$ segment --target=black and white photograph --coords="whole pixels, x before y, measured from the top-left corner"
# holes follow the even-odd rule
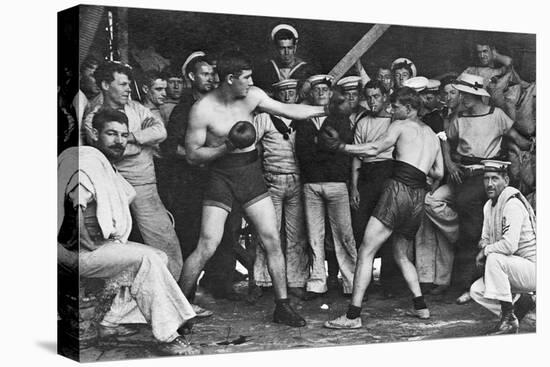
[[[455,29],[121,7],[82,5],[59,13],[58,66],[58,341],[60,354],[86,362],[165,356],[181,356],[526,333],[536,332],[536,34]]]
[[[541,335],[540,270],[543,263],[537,244],[537,212],[544,200],[537,191],[537,98],[542,40],[538,25],[491,26],[492,14],[469,9],[474,22],[457,23],[441,20],[453,16],[451,8],[427,10],[438,2],[426,2],[426,22],[417,8],[409,19],[391,14],[408,11],[405,3],[376,5],[389,11],[369,13],[369,3],[352,2],[345,11],[293,11],[291,5],[246,8],[237,4],[215,7],[137,1],[121,3],[67,4],[49,9],[57,27],[50,51],[56,54],[56,100],[57,138],[50,133],[56,152],[56,183],[48,186],[51,205],[48,224],[56,223],[57,251],[50,244],[55,298],[52,342],[38,342],[39,347],[79,362],[173,359],[192,364],[209,356],[226,365],[225,358],[252,352],[256,360],[292,360],[297,352],[306,356],[295,363],[323,363],[322,353],[334,353],[329,365],[357,358],[368,364],[369,347],[378,354],[376,364],[389,363],[400,354],[400,361],[468,364],[468,341],[487,344],[487,353],[496,353],[501,361],[507,353],[527,353],[528,343]],[[511,8],[497,13],[521,17]],[[413,352],[416,345],[428,345],[420,353]]]

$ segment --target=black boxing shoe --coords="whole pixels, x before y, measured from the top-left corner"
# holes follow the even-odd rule
[[[282,302],[277,304],[273,316],[273,322],[278,323],[284,324],[293,327],[302,327],[306,325],[306,321],[292,308],[289,302]]]

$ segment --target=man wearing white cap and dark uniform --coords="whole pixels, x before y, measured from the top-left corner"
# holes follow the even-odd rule
[[[293,26],[286,24],[280,24],[272,29],[270,37],[278,54],[276,58],[267,60],[255,73],[256,85],[261,88],[269,94],[271,94],[271,88],[274,83],[288,79],[295,79],[299,80],[298,88],[299,92],[306,78],[314,74],[316,68],[312,64],[301,59],[296,56],[297,46],[299,37],[297,31]]]
[[[311,118],[305,121],[296,122],[296,151],[302,177],[307,228],[310,246],[313,252],[313,257],[310,276],[307,282],[307,293],[305,299],[310,300],[323,295],[328,291],[325,262],[326,256],[325,247],[326,229],[325,222],[327,215],[333,240],[334,251],[342,278],[343,293],[348,295],[352,293],[353,273],[355,268],[357,253],[351,222],[351,216],[347,183],[350,163],[349,157],[342,153],[332,151],[323,146],[320,137],[322,131],[328,127],[335,129],[344,142],[351,143],[353,139],[348,116],[351,110],[345,98],[340,93],[338,105],[347,105],[348,111],[334,116]],[[323,73],[309,77],[311,103],[316,106],[328,106],[336,100],[331,89],[332,77]]]
[[[354,132],[357,123],[364,115],[367,109],[360,105],[360,99],[362,87],[361,82],[361,76],[346,76],[348,77],[341,78],[336,84],[342,88],[344,96],[350,105],[352,112],[349,118],[351,123],[350,127],[352,132]]]
[[[256,131],[251,123],[254,112],[261,111],[299,120],[328,114],[328,108],[294,104],[283,104],[268,97],[265,92],[253,85],[251,61],[239,51],[228,51],[222,55],[218,61],[217,68],[221,82],[219,87],[194,104],[189,114],[189,121],[185,142],[186,157],[191,164],[209,164],[209,178],[204,196],[200,237],[196,249],[185,261],[182,274],[182,291],[187,295],[192,291],[205,264],[217,248],[222,238],[224,224],[235,203],[241,206],[254,226],[266,251],[269,271],[273,282],[276,306],[272,321],[296,327],[306,325],[305,320],[293,310],[287,297],[284,257],[281,248],[276,212],[264,181],[261,166],[255,144]]]
[[[530,142],[519,135],[512,126],[514,122],[500,108],[486,105],[481,98],[490,96],[483,86],[483,77],[467,74],[461,74],[453,85],[461,94],[465,111],[459,113],[457,117],[452,120],[446,134],[452,146],[456,146],[456,153],[453,153],[453,159],[458,165],[461,170],[460,183],[454,186],[455,191],[456,207],[459,217],[462,251],[466,254],[463,258],[466,262],[465,266],[474,266],[475,246],[480,238],[483,221],[483,206],[487,199],[483,184],[483,167],[480,162],[485,159],[497,159],[507,153],[501,150],[502,138],[506,136],[521,146],[529,146]],[[463,303],[470,300],[467,290],[456,302]],[[462,269],[462,273],[468,273],[467,269]]]
[[[308,275],[308,266],[307,245],[301,177],[296,155],[295,143],[296,131],[291,119],[266,113],[262,113],[255,116],[253,123],[256,129],[256,139],[263,149],[262,160],[264,178],[266,183],[277,214],[278,228],[284,229],[285,238],[280,239],[285,253],[287,286],[289,293],[300,298],[303,297],[304,289]],[[265,250],[257,245],[254,267],[254,277],[257,287],[251,295],[261,295],[261,287],[271,287],[272,283],[267,264]],[[297,86],[299,81],[295,79],[279,81],[273,85],[275,99],[284,103],[296,103],[298,98]]]
[[[484,276],[478,279],[471,287],[470,292],[473,299],[493,313],[501,316],[501,320],[490,333],[491,335],[517,333],[519,329],[519,323],[528,311],[534,308],[534,303],[529,293],[536,291],[536,217],[533,209],[523,195],[515,188],[508,186],[509,180],[507,169],[511,162],[506,162],[491,160],[482,161],[484,168],[484,187],[489,199],[483,208],[484,218],[482,235],[479,244],[479,252],[476,258],[476,264],[484,269]],[[522,294],[518,299],[514,294]]]

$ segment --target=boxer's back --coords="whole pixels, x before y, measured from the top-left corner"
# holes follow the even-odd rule
[[[439,140],[433,131],[425,123],[410,120],[394,121],[399,125],[400,133],[395,146],[396,148],[396,159],[407,163],[414,166],[420,170],[427,174],[434,163],[436,159],[439,147]]]

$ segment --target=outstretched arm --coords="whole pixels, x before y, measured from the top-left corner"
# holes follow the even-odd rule
[[[398,139],[401,132],[400,124],[397,122],[393,122],[390,126],[386,132],[377,140],[373,142],[361,144],[346,144],[343,149],[343,151],[349,154],[361,156],[376,156],[382,152],[395,145]]]
[[[261,89],[252,87],[249,92],[255,94],[259,101],[257,107],[261,111],[280,116],[296,120],[306,120],[312,117],[323,116],[327,114],[323,106],[313,106],[301,104],[285,104],[277,101],[271,98],[263,91]]]
[[[211,147],[205,146],[207,133],[207,121],[198,114],[197,105],[192,107],[190,112],[188,129],[187,129],[185,141],[185,150],[187,159],[189,163],[197,165],[211,161],[227,153],[229,149],[225,143],[215,147]]]

